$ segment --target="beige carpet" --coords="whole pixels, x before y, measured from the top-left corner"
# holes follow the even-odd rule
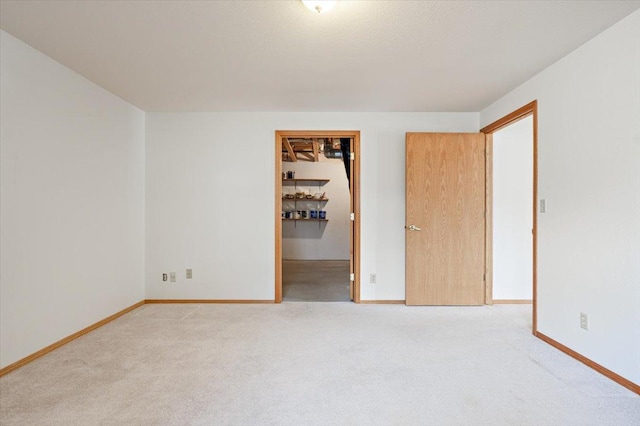
[[[530,335],[530,305],[459,308],[413,308],[400,305],[356,305],[349,303],[300,303],[273,305],[146,305],[119,319],[0,379],[0,424],[6,425],[478,425],[640,425],[640,397],[616,384]]]

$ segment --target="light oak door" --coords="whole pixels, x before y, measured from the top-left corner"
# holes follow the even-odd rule
[[[484,282],[485,190],[485,135],[481,133],[406,133],[406,305],[480,305],[484,303],[485,286]]]

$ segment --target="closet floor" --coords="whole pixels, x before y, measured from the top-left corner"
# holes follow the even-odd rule
[[[349,260],[283,260],[283,301],[302,302],[317,302],[350,301],[349,286]]]

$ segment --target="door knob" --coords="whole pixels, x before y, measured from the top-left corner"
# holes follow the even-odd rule
[[[418,227],[414,225],[408,225],[410,226],[406,226],[404,227],[410,231],[421,231],[421,228]]]

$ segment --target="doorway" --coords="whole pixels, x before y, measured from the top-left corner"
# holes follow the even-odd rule
[[[531,124],[528,128],[532,134],[531,145],[532,162],[530,170],[532,174],[532,180],[530,190],[531,228],[531,248],[529,261],[531,266],[530,272],[531,276],[532,316],[532,334],[537,335],[537,199],[538,167],[537,148],[538,144],[537,137],[537,101],[533,101],[481,129],[487,136],[486,173],[487,186],[486,209],[486,234],[485,238],[486,244],[486,303],[491,305],[494,301],[494,278],[493,274],[494,268],[494,220],[493,207],[494,169],[494,143],[493,139],[495,133],[525,119],[530,118]],[[507,300],[507,302],[519,303],[517,300]],[[529,303],[525,298],[524,302]]]
[[[360,131],[276,131],[275,151],[275,302],[290,301],[360,301],[359,280],[359,236],[360,232],[359,207],[359,178],[360,174],[359,153]]]
[[[533,204],[531,195],[533,191],[533,116],[528,116],[493,133],[493,207],[493,290],[492,294],[494,304],[529,304],[532,300],[532,252]]]

